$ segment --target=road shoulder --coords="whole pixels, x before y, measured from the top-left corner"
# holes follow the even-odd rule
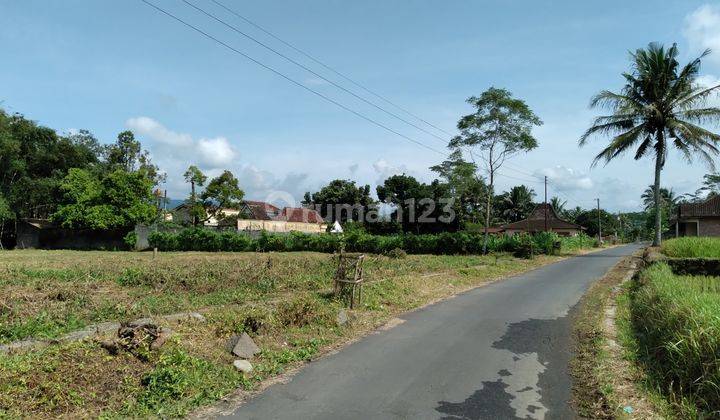
[[[637,274],[644,264],[642,259],[643,248],[620,261],[602,278],[593,284],[581,301],[579,310],[573,330],[574,346],[574,357],[570,366],[573,379],[573,405],[579,418],[607,419],[624,418],[663,419],[651,396],[640,386],[640,374],[630,361],[625,358],[616,322],[622,307],[618,308],[618,301],[629,281]]]

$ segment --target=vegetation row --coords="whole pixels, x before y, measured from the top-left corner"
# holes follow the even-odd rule
[[[286,234],[270,234],[263,231],[257,239],[243,233],[197,228],[189,228],[176,232],[152,232],[149,237],[150,245],[164,251],[230,251],[234,252],[251,251],[259,252],[278,251],[310,251],[328,253],[336,252],[342,249],[349,252],[359,252],[377,254],[396,254],[400,253],[449,255],[472,254],[482,254],[483,235],[479,233],[457,232],[445,232],[437,234],[420,234],[374,235],[359,231],[342,234],[308,234],[297,232]],[[562,250],[569,251],[596,246],[597,241],[583,234],[573,237],[561,237],[551,232],[544,232],[534,235],[521,234],[512,236],[504,235],[491,236],[488,243],[488,252],[509,252],[526,256],[532,253],[543,254],[552,254]]]

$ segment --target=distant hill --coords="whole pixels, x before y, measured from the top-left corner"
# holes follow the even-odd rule
[[[185,202],[185,200],[183,199],[178,199],[168,198],[168,202],[167,207],[168,210],[172,210],[173,209],[179,205]]]

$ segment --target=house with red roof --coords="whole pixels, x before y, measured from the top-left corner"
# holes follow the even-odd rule
[[[498,232],[503,232],[510,235],[518,233],[528,233],[532,234],[546,231],[550,232],[554,232],[561,236],[575,236],[582,232],[585,228],[577,224],[564,220],[558,216],[553,207],[548,203],[542,203],[537,205],[531,214],[526,219],[501,226]]]
[[[321,233],[327,231],[327,223],[316,210],[300,207],[288,207],[280,208],[272,204],[260,201],[245,200],[238,208],[223,209],[220,213],[224,215],[224,219],[209,218],[204,224],[206,227],[235,228],[239,231],[252,232],[265,231],[283,233],[294,231],[309,233]],[[183,204],[172,210],[175,222],[184,223],[189,223],[189,215],[187,206]]]

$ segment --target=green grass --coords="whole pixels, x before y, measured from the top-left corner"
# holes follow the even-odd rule
[[[662,243],[661,250],[664,254],[672,258],[711,258],[713,259],[720,258],[720,238],[702,237],[683,237],[666,240]]]
[[[667,264],[659,263],[649,267],[642,273],[641,278],[629,295],[630,320],[632,324],[633,340],[625,339],[626,342],[635,343],[631,351],[649,374],[649,381],[666,396],[679,412],[686,416],[717,416],[720,412],[720,295],[718,289],[720,277],[675,276]]]

